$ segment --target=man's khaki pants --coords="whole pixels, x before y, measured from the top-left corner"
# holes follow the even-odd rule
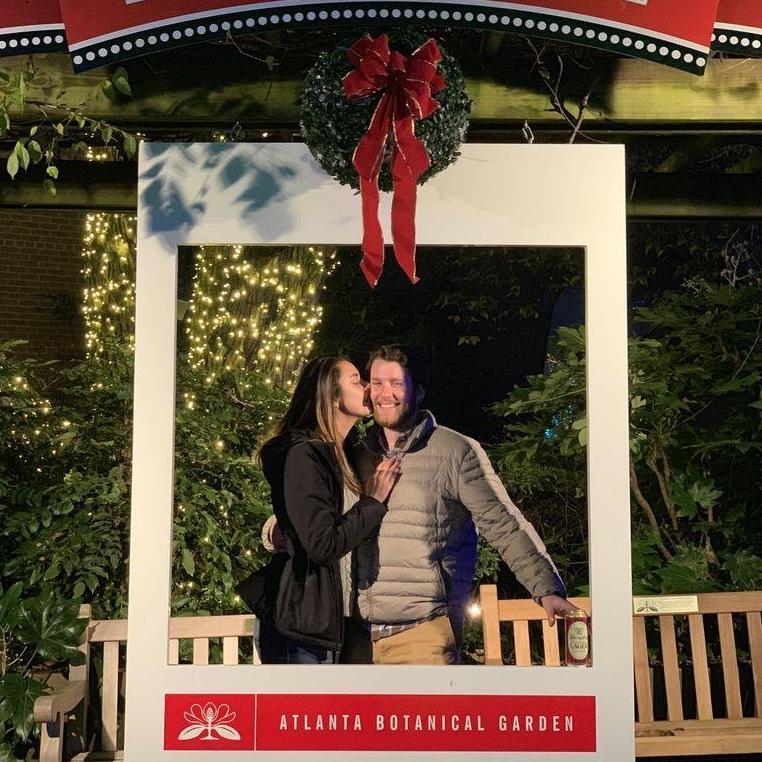
[[[458,649],[450,620],[446,615],[422,623],[396,634],[373,642],[373,664],[393,664],[446,665],[458,663]]]

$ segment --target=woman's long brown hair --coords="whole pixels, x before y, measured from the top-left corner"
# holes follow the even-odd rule
[[[259,456],[270,442],[292,431],[303,430],[315,430],[322,440],[334,445],[344,484],[357,494],[361,494],[361,486],[345,455],[342,439],[336,426],[335,405],[340,396],[339,376],[340,377],[339,363],[347,358],[332,355],[314,358],[307,363],[301,372],[286,413],[277,424],[259,450]]]

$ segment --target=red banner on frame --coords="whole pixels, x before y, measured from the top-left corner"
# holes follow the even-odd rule
[[[248,3],[232,0],[59,0],[76,69],[85,69],[155,51],[240,32],[347,25],[372,29],[403,23],[420,23],[430,27],[441,25],[506,31],[567,41],[646,58],[696,73],[704,72],[719,0],[691,0],[689,13],[685,13],[685,4],[667,0],[464,0],[453,2],[442,0],[311,0],[262,0]]]
[[[721,0],[719,6],[717,20],[712,40],[712,49],[744,56],[762,56],[762,0]]]
[[[170,694],[165,696],[164,749],[196,751],[377,751],[592,752],[596,750],[595,696],[398,695],[334,694],[319,695],[281,694]]]
[[[59,0],[8,0],[0,5],[0,56],[9,55],[19,55],[37,52],[54,51],[65,51],[67,48]]]
[[[240,0],[11,0],[0,5],[0,56],[67,49],[71,51],[75,70],[82,70],[162,50],[239,33],[288,28],[324,27],[342,25],[378,30],[402,23],[495,29],[600,48],[703,74],[710,48],[746,56],[762,55],[762,0],[691,0],[689,14],[684,4],[668,0],[457,0],[262,0],[253,3]]]

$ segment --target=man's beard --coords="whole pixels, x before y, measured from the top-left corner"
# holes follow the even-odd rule
[[[416,411],[408,402],[397,407],[389,408],[382,411],[373,406],[373,416],[376,424],[385,428],[397,430],[409,423]]]

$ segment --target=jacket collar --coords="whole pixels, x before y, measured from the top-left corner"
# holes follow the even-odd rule
[[[406,453],[428,438],[437,426],[436,420],[431,412],[427,410],[422,410],[417,420],[405,431],[399,433],[394,450],[400,453]],[[368,440],[375,451],[383,453],[388,451],[386,438],[382,427],[374,424],[369,433]]]

